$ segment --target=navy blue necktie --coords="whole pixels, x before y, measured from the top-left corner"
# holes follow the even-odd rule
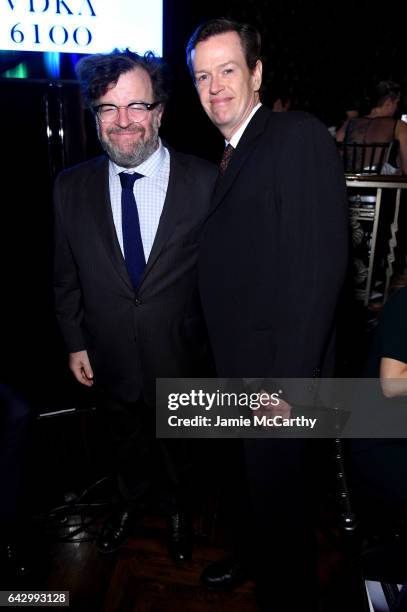
[[[137,289],[144,271],[146,264],[141,234],[137,207],[133,191],[135,181],[143,177],[143,175],[136,173],[131,174],[123,172],[119,174],[122,190],[121,200],[122,212],[122,227],[124,255],[128,271],[134,288]]]

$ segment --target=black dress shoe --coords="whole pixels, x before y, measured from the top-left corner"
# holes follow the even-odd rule
[[[182,562],[191,560],[193,547],[192,523],[189,515],[183,512],[178,512],[169,516],[167,527],[168,531],[167,536],[168,551],[171,559],[177,562]]]
[[[249,580],[247,569],[234,559],[230,557],[227,557],[218,561],[214,562],[204,569],[200,578],[202,584],[210,590],[217,591],[231,591],[237,588]]]
[[[117,510],[105,521],[96,542],[96,545],[100,553],[111,553],[118,549],[128,536],[130,530],[132,514],[128,508],[125,509]]]

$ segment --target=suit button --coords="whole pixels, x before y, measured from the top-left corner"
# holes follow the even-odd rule
[[[140,298],[138,296],[136,299],[135,297],[134,303],[136,306],[140,306],[142,303]]]

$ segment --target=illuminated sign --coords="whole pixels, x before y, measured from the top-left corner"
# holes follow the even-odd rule
[[[18,51],[28,51],[82,53],[91,53],[108,52],[115,48],[123,49],[128,47],[141,54],[148,50],[162,56],[162,0],[0,0],[0,49]]]

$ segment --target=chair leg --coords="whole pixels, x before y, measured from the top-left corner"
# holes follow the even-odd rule
[[[340,519],[340,527],[347,533],[352,533],[356,530],[357,524],[356,516],[352,509],[349,490],[346,477],[344,456],[343,451],[343,444],[341,439],[334,439],[334,449],[335,465],[337,481],[337,488],[339,497]]]

